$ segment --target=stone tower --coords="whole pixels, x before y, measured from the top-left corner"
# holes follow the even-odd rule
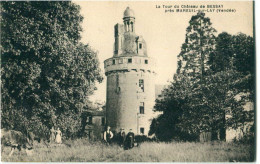
[[[127,132],[131,129],[135,134],[144,135],[148,135],[152,118],[155,116],[153,109],[155,102],[155,74],[154,70],[155,64],[153,60],[147,56],[146,43],[142,36],[135,35],[135,16],[133,10],[128,7],[124,10],[123,25],[117,23],[114,27],[114,34],[115,40],[113,57],[104,61],[105,70],[105,74],[107,77],[107,89],[106,112],[106,119],[107,125],[117,132],[122,128]]]

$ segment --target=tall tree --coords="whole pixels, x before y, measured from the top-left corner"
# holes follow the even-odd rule
[[[195,16],[193,16],[187,29],[186,40],[181,49],[181,53],[178,56],[178,68],[173,80],[169,87],[163,91],[161,99],[156,100],[155,110],[163,111],[162,115],[152,121],[150,134],[156,134],[159,139],[164,140],[169,140],[174,138],[178,138],[184,140],[196,140],[201,132],[212,132],[213,136],[217,137],[216,132],[220,133],[220,139],[225,139],[225,131],[227,127],[239,128],[247,122],[253,121],[253,110],[245,110],[246,103],[254,100],[251,95],[254,95],[252,80],[254,76],[252,66],[253,68],[252,60],[254,57],[254,43],[251,37],[240,34],[236,36],[232,36],[227,33],[222,33],[215,39],[214,34],[215,30],[211,26],[210,20],[202,13],[199,13]],[[201,26],[201,22],[207,22],[208,26]],[[243,54],[251,66],[242,58]]]
[[[195,79],[202,79],[206,72],[209,68],[209,64],[208,63],[210,54],[214,51],[215,39],[215,34],[216,30],[211,26],[212,24],[209,18],[205,17],[205,13],[201,12],[198,12],[197,15],[193,16],[189,22],[189,25],[186,30],[186,36],[185,43],[182,45],[180,54],[178,56],[178,64],[177,73],[186,73],[188,74]]]
[[[185,78],[189,78],[192,83],[187,104],[189,107],[184,109],[181,124],[186,125],[186,130],[182,129],[185,131],[187,130],[190,133],[198,133],[202,131],[209,131],[211,126],[207,119],[203,114],[207,115],[209,110],[203,99],[203,90],[202,86],[206,85],[207,78],[206,78],[209,73],[210,69],[209,60],[212,53],[214,53],[216,41],[215,35],[216,31],[212,26],[212,24],[209,18],[205,16],[205,13],[199,11],[196,15],[192,16],[188,26],[186,30],[186,36],[185,43],[182,45],[180,54],[178,56],[178,63],[177,74],[181,74],[185,75]],[[188,120],[186,116],[191,117]]]
[[[84,18],[80,15],[80,7],[71,2],[1,2],[1,38],[2,51],[1,58],[2,63],[1,76],[2,81],[1,85],[2,91],[2,127],[23,130],[29,129],[33,130],[37,133],[44,133],[52,126],[58,126],[69,134],[74,135],[80,127],[80,114],[82,110],[88,106],[87,102],[88,96],[92,94],[95,87],[95,82],[101,82],[102,78],[96,53],[87,46],[79,43],[81,28],[80,24]]]

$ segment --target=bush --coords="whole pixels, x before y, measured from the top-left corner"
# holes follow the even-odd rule
[[[233,141],[233,142],[238,143],[246,144],[255,145],[255,138],[254,134],[250,133],[246,134],[240,139],[235,138]]]
[[[143,135],[136,135],[135,138],[135,142],[139,143],[144,142],[151,142],[155,140],[156,139],[153,139]]]

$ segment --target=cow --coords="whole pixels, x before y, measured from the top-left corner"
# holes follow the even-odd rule
[[[27,155],[31,155],[31,152],[33,148],[33,141],[31,140],[27,137],[22,132],[13,130],[1,129],[1,142],[2,152],[3,150],[3,146],[7,146],[11,147],[11,152],[9,154],[10,157],[13,153],[15,149],[19,149],[17,150],[21,151],[23,147],[24,148],[26,152]]]

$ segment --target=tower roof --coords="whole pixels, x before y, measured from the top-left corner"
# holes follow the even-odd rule
[[[124,12],[124,18],[127,17],[136,17],[134,15],[134,11],[128,7],[127,7],[125,11]]]

